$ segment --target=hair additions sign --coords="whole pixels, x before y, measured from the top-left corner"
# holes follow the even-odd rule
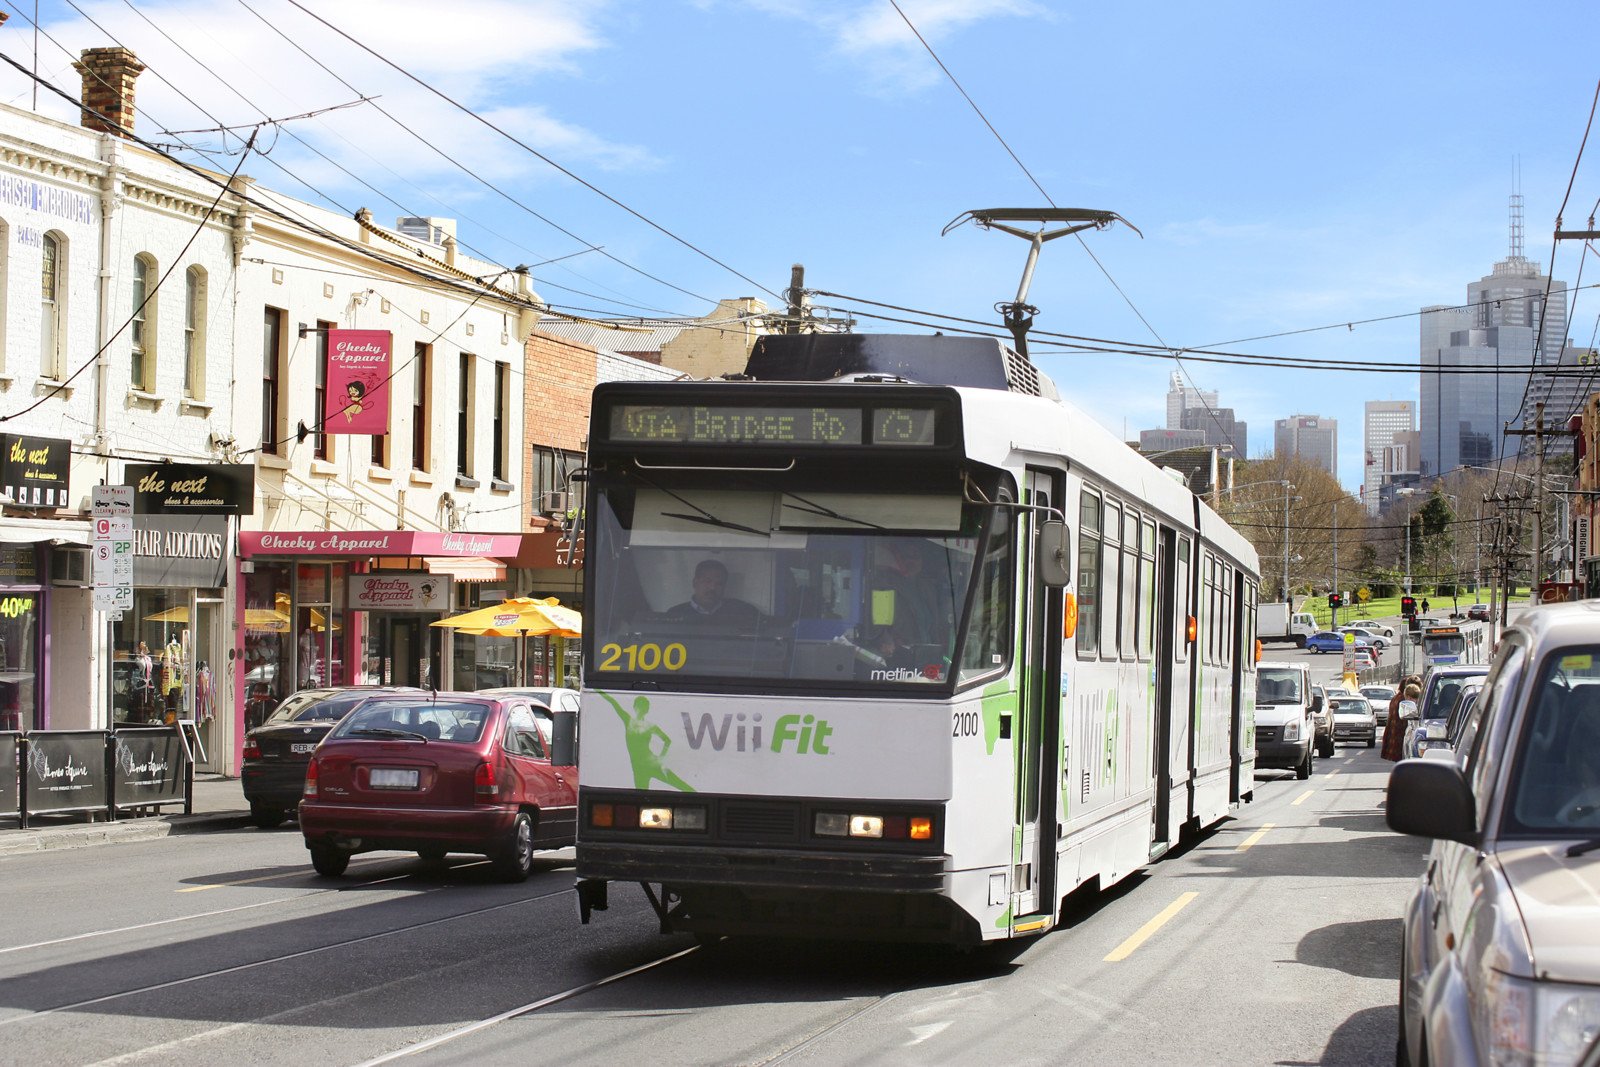
[[[329,329],[327,335],[326,394],[321,431],[326,434],[350,434],[383,435],[389,432],[389,391],[392,339],[391,331]]]

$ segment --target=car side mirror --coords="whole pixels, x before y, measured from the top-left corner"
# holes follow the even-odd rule
[[[1416,701],[1404,700],[1399,705],[1399,714],[1401,719],[1406,720],[1416,720],[1419,715],[1419,709]]]
[[[578,762],[578,714],[572,711],[554,711],[552,718],[552,730],[551,761],[553,766],[576,766]]]
[[[1455,841],[1471,847],[1478,846],[1480,837],[1477,829],[1474,800],[1462,768],[1455,761],[1412,759],[1398,763],[1390,774],[1385,809],[1388,826],[1397,832],[1436,839]]]
[[[1038,535],[1038,572],[1044,585],[1051,588],[1063,588],[1071,583],[1071,560],[1070,537],[1066,523],[1058,520],[1049,520],[1040,524]]]

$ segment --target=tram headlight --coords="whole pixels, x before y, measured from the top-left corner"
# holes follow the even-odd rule
[[[884,820],[881,816],[861,815],[851,815],[849,822],[849,836],[854,837],[879,838],[884,837]]]
[[[641,807],[638,824],[641,829],[663,829],[670,830],[673,825],[673,810],[669,807]]]
[[[816,812],[813,819],[813,832],[820,837],[843,837],[905,841],[933,841],[934,818],[930,815],[887,814],[882,815],[834,812]]]
[[[815,815],[814,822],[814,832],[820,836],[833,836],[840,837],[847,836],[849,832],[850,818],[847,814],[820,812]]]

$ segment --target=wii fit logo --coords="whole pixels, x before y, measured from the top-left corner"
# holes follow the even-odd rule
[[[786,714],[779,716],[772,725],[770,745],[765,742],[762,716],[758,713],[725,713],[718,717],[703,712],[696,721],[692,714],[681,712],[686,739],[691,749],[698,750],[707,745],[714,751],[721,752],[731,747],[733,751],[754,753],[765,749],[775,753],[812,754],[829,755],[830,750],[827,742],[833,732],[830,724],[811,715]]]

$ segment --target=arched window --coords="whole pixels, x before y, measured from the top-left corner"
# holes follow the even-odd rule
[[[64,334],[66,289],[62,283],[65,276],[66,260],[66,240],[53,230],[42,237],[40,324],[40,369],[42,377],[55,381],[60,381],[64,374],[61,352]]]
[[[200,266],[190,266],[186,272],[184,342],[184,397],[202,401],[205,390],[206,307],[207,297],[206,273]]]
[[[154,393],[155,385],[158,301],[155,297],[155,285],[159,276],[156,263],[150,255],[141,253],[134,258],[132,277],[130,330],[131,347],[130,384],[135,390]]]

